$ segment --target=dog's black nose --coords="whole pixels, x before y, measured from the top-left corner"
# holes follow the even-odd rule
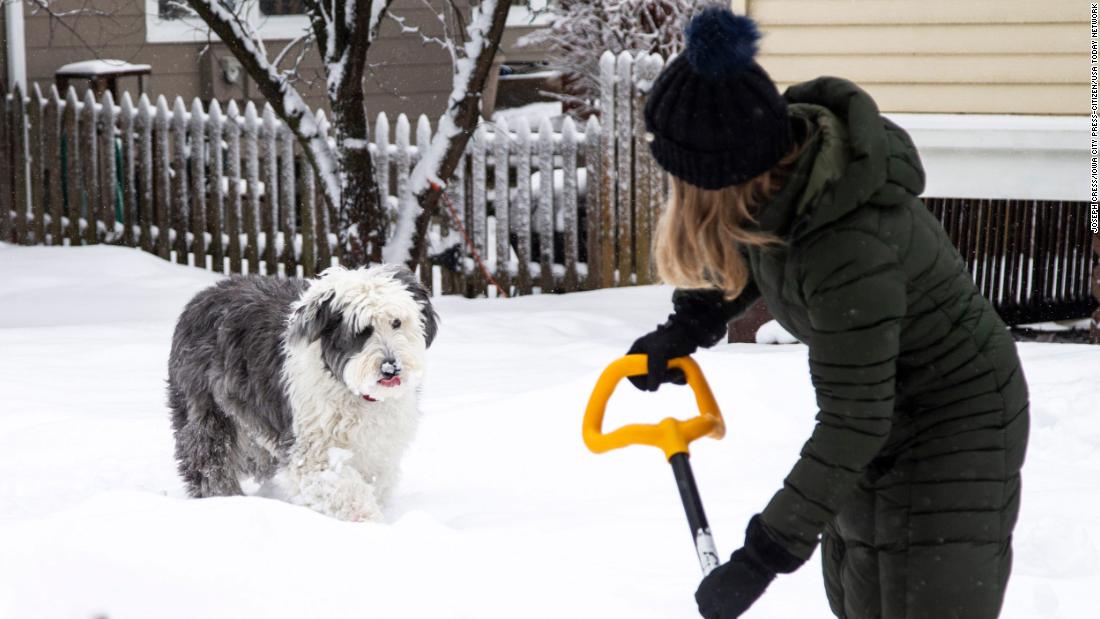
[[[400,374],[400,368],[395,359],[385,359],[381,365],[380,372],[383,379],[388,379],[396,377]]]

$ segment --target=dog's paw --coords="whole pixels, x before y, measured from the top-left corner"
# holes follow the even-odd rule
[[[330,453],[330,466],[307,471],[297,468],[287,471],[279,480],[291,502],[341,520],[356,522],[382,521],[382,512],[376,488],[362,477],[356,469],[345,465],[344,459]]]
[[[353,488],[349,487],[337,488],[323,503],[317,504],[314,508],[321,512],[338,519],[353,522],[374,522],[381,521],[383,517],[381,509],[375,498],[373,489],[368,485],[361,485]]]

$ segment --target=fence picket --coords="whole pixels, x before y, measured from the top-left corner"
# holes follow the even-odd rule
[[[618,163],[615,155],[617,112],[615,84],[616,84],[616,58],[611,52],[604,52],[600,62],[601,88],[600,122],[602,131],[600,149],[600,181],[599,237],[600,241],[599,262],[599,276],[593,285],[597,288],[615,286],[615,251],[617,188],[615,173]]]
[[[507,293],[510,289],[510,279],[509,267],[511,263],[510,226],[510,210],[509,153],[511,140],[507,120],[503,117],[498,121],[494,134],[493,148],[494,156],[494,187],[493,210],[496,221],[496,279]]]
[[[632,123],[633,113],[633,85],[632,72],[633,58],[628,52],[622,52],[617,59],[617,82],[615,86],[616,105],[616,144],[618,164],[616,177],[618,182],[616,208],[617,227],[618,273],[618,285],[623,286],[632,284],[631,276],[634,266],[633,228],[634,224],[634,205],[632,201],[633,131]]]
[[[225,264],[225,257],[223,231],[223,215],[225,208],[225,192],[221,183],[225,177],[223,158],[223,134],[224,120],[219,102],[214,100],[210,103],[207,121],[207,148],[209,169],[206,186],[206,217],[207,229],[210,235],[210,243],[208,249],[210,253],[213,272],[224,272]]]
[[[51,86],[43,117],[45,134],[43,161],[46,166],[46,174],[43,181],[46,187],[47,208],[50,214],[50,237],[53,245],[62,245],[64,242],[62,185],[65,181],[61,168],[63,159],[61,144],[62,139],[61,126],[62,105],[59,94],[55,86]]]
[[[586,174],[585,219],[585,255],[587,270],[584,285],[585,290],[592,290],[600,287],[603,270],[602,253],[602,215],[604,211],[604,175],[602,171],[602,155],[603,131],[596,116],[588,118],[585,129],[585,164]]]
[[[517,124],[515,149],[513,153],[516,163],[516,192],[511,219],[516,236],[517,270],[517,293],[522,294],[532,294],[531,262],[531,219],[530,215],[531,199],[531,163],[530,130],[528,122],[521,119]]]
[[[1022,228],[1022,221],[1016,200],[1008,200],[1006,204],[1006,217],[1007,223],[1006,227],[1005,264],[1005,292],[1003,302],[1008,306],[1016,307],[1019,302],[1019,267],[1020,239]]]
[[[301,192],[299,214],[301,225],[301,262],[303,270],[303,277],[312,277],[317,273],[316,250],[318,231],[314,221],[315,209],[315,196],[314,173],[310,166],[304,164],[299,167]]]
[[[469,230],[466,207],[468,193],[467,189],[469,160],[465,152],[461,157],[450,182],[445,190],[450,197],[457,221]],[[467,248],[460,231],[451,219],[450,212],[444,208],[443,219],[448,222],[448,226],[452,229],[452,233],[448,236],[451,246],[456,248],[457,268],[451,273],[449,293],[464,294],[466,282],[466,266]]]
[[[115,139],[115,107],[112,93],[108,89],[103,95],[96,125],[98,137],[99,175],[99,220],[103,227],[103,241],[114,242],[117,234],[115,205],[118,185],[117,180],[116,144]]]
[[[158,255],[166,260],[170,259],[171,235],[171,178],[169,139],[169,109],[166,100],[162,94],[157,100],[154,120],[155,136],[155,202],[156,220],[158,229],[157,236]]]
[[[1078,221],[1079,211],[1072,202],[1065,203],[1067,213],[1064,234],[1066,238],[1065,257],[1065,277],[1064,284],[1065,295],[1070,298],[1076,296],[1077,288],[1080,278],[1077,269],[1078,264],[1077,255],[1078,246],[1074,237],[1075,232],[1082,223]]]
[[[278,274],[277,223],[279,219],[279,195],[277,149],[277,133],[273,108],[265,103],[262,116],[261,139],[261,153],[262,177],[264,185],[261,219],[264,243],[265,274]]]
[[[477,256],[482,260],[487,259],[486,248],[487,177],[486,166],[486,134],[484,129],[480,124],[476,129],[470,147],[471,173],[471,188],[470,227],[468,231]],[[487,283],[476,264],[471,279],[475,289],[479,291],[485,289]]]
[[[1091,295],[1100,300],[1100,280],[1093,278],[1092,274],[1094,261],[1096,257],[1092,250],[1093,243],[1100,243],[1100,234],[1092,234],[1091,227],[1084,222],[1090,222],[1090,215],[1087,211],[1091,206],[1082,205],[1079,219],[1081,223],[1078,228],[1076,245],[1079,250],[1079,263],[1078,274],[1076,281],[1080,282],[1075,297],[1080,298],[1087,298]],[[1092,292],[1095,284],[1096,292]]]
[[[241,137],[243,144],[243,173],[246,186],[245,200],[242,206],[243,213],[242,222],[246,237],[245,251],[249,273],[260,273],[260,256],[258,216],[260,212],[260,168],[258,148],[259,126],[255,105],[250,101],[245,105],[244,128]]]
[[[398,199],[399,209],[403,210],[411,206],[413,199],[408,178],[411,169],[410,142],[410,126],[408,118],[405,114],[399,114],[395,130],[396,158],[396,171],[397,175],[396,190],[396,195]]]
[[[227,202],[225,208],[226,232],[228,239],[229,269],[230,273],[242,273],[242,244],[241,219],[242,215],[241,184],[241,162],[240,145],[241,123],[236,101],[230,101],[227,106],[224,133],[226,144],[225,166]]]
[[[340,212],[341,206],[337,204],[331,205],[324,201],[323,196],[319,194],[317,207],[320,213],[317,223],[324,221],[325,239],[327,250],[339,265],[342,261],[344,249],[341,239],[347,239],[347,231],[349,227],[346,214]],[[329,125],[324,110],[319,110],[317,114],[317,123],[321,133],[327,135]],[[330,263],[326,263],[326,268]]]
[[[14,212],[12,187],[15,161],[17,160],[10,137],[10,127],[12,116],[9,109],[9,95],[0,84],[0,242],[12,242]]]
[[[12,177],[13,207],[15,211],[15,229],[14,242],[20,244],[29,244],[27,182],[27,127],[26,104],[24,96],[18,83],[12,90],[11,108],[12,148],[16,156],[13,162],[14,173]]]
[[[654,54],[640,56],[635,65],[633,112],[634,160],[635,248],[635,271],[638,284],[649,284],[655,280],[655,271],[651,252],[653,231],[660,203],[662,173],[651,155],[645,132],[644,107],[649,85],[656,79],[663,65],[661,56]]]
[[[1061,211],[1060,224],[1058,230],[1059,247],[1058,256],[1058,295],[1057,299],[1059,303],[1064,302],[1070,295],[1069,287],[1070,283],[1068,276],[1072,268],[1072,253],[1069,241],[1072,219],[1073,221],[1072,205],[1060,199],[1059,204]]]
[[[396,223],[396,217],[398,210],[395,205],[390,203],[389,197],[391,184],[390,179],[390,129],[387,115],[383,112],[377,116],[375,127],[374,138],[373,162],[375,170],[379,196],[382,200],[382,211],[388,222],[387,228],[392,230]]]
[[[96,105],[91,90],[86,90],[80,114],[80,138],[81,182],[83,190],[79,196],[80,209],[85,219],[84,240],[90,244],[99,242],[99,196],[100,190],[98,164],[97,116]]]
[[[175,98],[171,120],[172,150],[173,154],[172,167],[174,174],[172,178],[172,200],[170,209],[174,216],[172,224],[175,235],[173,247],[176,254],[176,263],[188,265],[188,244],[187,240],[190,216],[189,188],[188,179],[187,114],[182,98]],[[196,258],[196,266],[204,266],[200,261]]]
[[[136,220],[135,215],[137,211],[137,196],[135,188],[135,154],[134,150],[135,120],[135,113],[129,92],[123,92],[119,115],[120,133],[119,137],[120,143],[122,164],[120,174],[122,195],[121,210],[121,218],[122,230],[121,243],[127,246],[135,246],[134,231]]]
[[[548,117],[543,117],[539,123],[538,138],[539,199],[536,213],[538,230],[540,270],[541,274],[540,285],[542,292],[551,292],[555,286],[552,266],[554,255],[554,199],[555,185],[553,159],[553,130]]]
[[[996,303],[1003,303],[1005,299],[1005,262],[1007,242],[1009,231],[1006,225],[1008,214],[1008,203],[997,204],[996,215],[993,226],[995,233],[993,252],[994,259],[993,272],[993,287],[991,299],[994,299]]]
[[[641,149],[643,158],[649,169],[649,196],[648,219],[649,225],[648,234],[645,240],[641,241],[649,254],[647,261],[649,268],[650,282],[655,283],[659,280],[656,268],[656,262],[653,254],[654,240],[659,222],[668,193],[668,174],[661,168],[652,155],[648,144],[644,144]],[[663,66],[663,61],[658,57],[654,56],[657,67]]]
[[[396,161],[396,194],[398,205],[398,209],[403,210],[412,207],[413,198],[408,177],[412,166],[410,150],[410,124],[407,116],[403,113],[398,116],[395,129]],[[426,263],[421,265],[421,281],[430,287],[432,280],[432,275],[430,266]]]
[[[63,131],[61,148],[64,153],[61,180],[63,184],[64,211],[68,221],[68,236],[70,245],[81,245],[82,233],[80,226],[82,215],[82,200],[80,176],[79,171],[81,167],[79,150],[80,116],[75,90],[71,85],[66,94],[65,105],[62,117]]]
[[[45,105],[39,86],[35,83],[30,94],[27,112],[29,120],[29,145],[27,154],[30,162],[30,206],[33,216],[33,243],[38,244],[46,244],[46,188],[44,184],[45,178],[45,144],[46,132],[44,127]]]
[[[283,128],[279,130],[280,142],[279,171],[280,221],[283,243],[282,259],[285,272],[288,277],[294,277],[297,273],[297,249],[295,245],[295,209],[296,199],[295,158],[295,139],[289,130]]]
[[[187,121],[189,152],[187,165],[189,185],[188,195],[190,202],[188,203],[191,237],[190,251],[197,267],[207,268],[205,236],[207,228],[206,221],[207,202],[206,195],[205,143],[206,125],[201,101],[196,98],[192,103],[190,115]]]
[[[563,287],[566,293],[578,290],[577,260],[578,240],[578,196],[577,173],[577,136],[574,122],[569,116],[563,120],[561,149],[563,182],[562,187],[562,202],[563,238],[562,236],[564,273]]]
[[[155,207],[154,202],[153,126],[153,118],[149,98],[143,93],[138,100],[137,124],[139,130],[137,163],[138,167],[137,178],[140,185],[140,205],[138,215],[142,250],[155,254],[155,240],[153,236]]]

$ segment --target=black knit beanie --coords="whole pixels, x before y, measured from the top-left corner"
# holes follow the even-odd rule
[[[723,6],[711,6],[695,16],[685,30],[685,50],[665,67],[648,94],[644,112],[651,150],[657,162],[671,174],[701,188],[716,189],[745,182],[773,167],[789,150],[791,139],[786,103],[768,74],[754,60],[760,35],[755,23],[747,17],[736,15]]]

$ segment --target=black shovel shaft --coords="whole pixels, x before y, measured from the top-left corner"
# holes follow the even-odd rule
[[[716,567],[719,563],[713,540],[697,487],[694,478],[688,453],[682,452],[673,455],[669,460],[673,470],[684,509],[691,531],[692,539],[704,576]]]
[[[676,453],[668,460],[672,467],[687,519],[692,533],[693,539],[700,529],[709,529],[709,527],[687,453]]]

